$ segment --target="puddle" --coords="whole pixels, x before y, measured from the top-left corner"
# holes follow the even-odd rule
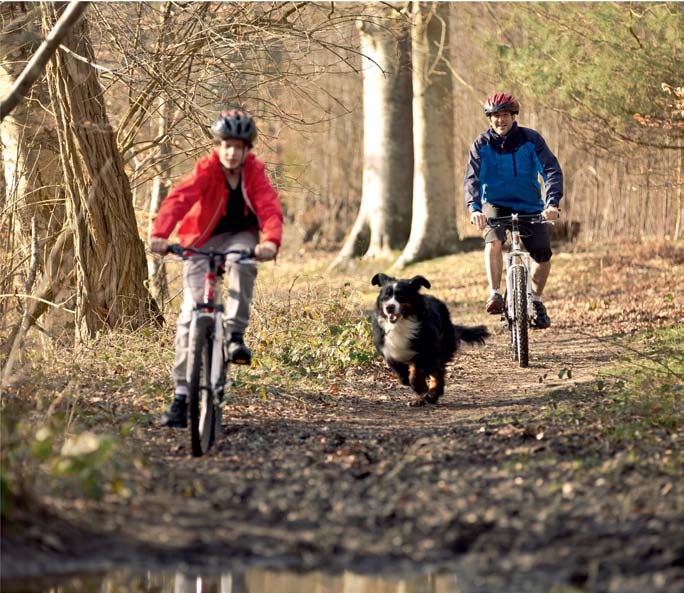
[[[388,576],[366,575],[349,572],[334,574],[319,572],[296,573],[255,569],[249,569],[243,572],[230,572],[219,574],[195,574],[191,572],[163,573],[138,573],[122,570],[103,575],[87,575],[2,582],[2,593],[465,593],[464,589],[460,588],[456,576],[447,574],[425,574],[410,576]]]

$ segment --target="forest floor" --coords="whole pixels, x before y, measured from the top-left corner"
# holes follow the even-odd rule
[[[684,245],[643,244],[627,252],[618,247],[560,249],[546,296],[553,327],[530,335],[530,367],[521,370],[510,359],[507,336],[496,319],[481,312],[486,287],[479,249],[410,267],[402,276],[422,273],[434,283],[430,293],[447,300],[456,324],[487,324],[494,334],[484,347],[462,347],[448,372],[446,394],[435,407],[408,408],[410,393],[379,362],[347,368],[333,380],[324,377],[299,390],[296,382],[287,388],[273,378],[268,389],[241,392],[225,408],[222,433],[210,454],[196,460],[189,455],[187,432],[156,427],[154,421],[170,394],[157,391],[153,404],[128,389],[109,394],[122,407],[138,410],[144,419],[127,440],[127,447],[138,452],[145,461],[125,471],[127,494],[110,492],[102,497],[43,495],[39,507],[18,508],[2,533],[2,579],[125,566],[219,566],[251,563],[300,570],[448,570],[471,576],[472,590],[499,592],[548,591],[669,592],[684,591],[684,482],[682,472],[682,366],[654,385],[625,378],[623,360],[652,369],[677,351],[677,345],[665,354],[649,347],[652,332],[678,332],[684,322]],[[369,279],[375,269],[368,262],[342,274],[318,273],[330,285],[346,277],[368,314],[374,295]],[[260,284],[284,286],[291,296],[304,264],[294,255],[260,276]],[[320,284],[306,286],[307,298],[331,300]],[[255,307],[270,297],[265,288]],[[269,385],[268,368],[260,379]]]

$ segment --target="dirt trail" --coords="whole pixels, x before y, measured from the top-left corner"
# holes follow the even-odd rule
[[[416,410],[405,406],[411,394],[387,373],[355,378],[355,395],[306,404],[306,414],[289,415],[292,405],[257,404],[229,407],[221,438],[212,453],[199,461],[188,457],[186,433],[149,429],[141,445],[154,462],[143,491],[128,506],[118,502],[63,504],[61,512],[76,525],[107,536],[87,541],[62,530],[55,534],[76,562],[88,557],[87,567],[103,561],[139,564],[182,562],[206,565],[239,561],[300,568],[382,570],[400,563],[422,568],[455,569],[477,575],[499,590],[527,591],[558,580],[597,591],[674,591],[682,585],[681,547],[673,544],[681,533],[681,523],[666,520],[676,509],[655,509],[660,476],[648,476],[648,467],[638,467],[639,476],[618,468],[613,482],[595,480],[591,472],[577,473],[574,469],[583,457],[601,454],[601,443],[587,444],[592,437],[577,427],[546,426],[541,417],[545,407],[574,398],[575,385],[594,381],[599,363],[607,358],[605,347],[594,339],[577,337],[571,329],[554,329],[532,335],[531,368],[518,369],[509,361],[506,334],[495,335],[486,348],[464,348],[449,372],[447,392],[438,406]],[[641,509],[624,508],[634,496],[648,500]],[[560,368],[572,368],[572,379],[557,379]],[[24,558],[23,571],[40,570],[40,555],[35,567]]]
[[[344,393],[323,393],[319,399],[287,392],[226,406],[222,435],[208,456],[190,459],[186,432],[146,428],[138,445],[152,464],[139,474],[136,494],[128,504],[117,497],[98,502],[59,500],[52,505],[62,518],[44,517],[40,529],[17,541],[3,537],[3,576],[99,567],[108,564],[150,567],[183,563],[220,567],[255,564],[270,567],[367,571],[397,570],[401,567],[456,571],[494,592],[549,591],[559,583],[588,591],[673,593],[684,590],[684,533],[681,485],[648,458],[637,459],[606,444],[599,428],[584,423],[584,412],[602,400],[597,378],[602,366],[615,358],[609,344],[582,333],[560,294],[553,327],[531,335],[530,368],[520,370],[509,358],[507,333],[497,332],[484,348],[464,346],[449,369],[446,393],[437,406],[416,409],[406,406],[412,394],[387,371],[377,369],[345,378]],[[560,371],[571,368],[571,379]]]

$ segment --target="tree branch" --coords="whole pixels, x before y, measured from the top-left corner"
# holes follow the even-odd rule
[[[81,16],[89,3],[78,0],[72,0],[48,36],[43,42],[15,82],[10,90],[9,94],[0,102],[0,123],[9,114],[28,93],[32,85],[43,74],[45,66],[61,43],[61,41]]]

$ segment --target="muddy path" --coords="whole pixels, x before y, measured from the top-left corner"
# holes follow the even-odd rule
[[[200,460],[190,458],[186,432],[145,427],[137,444],[150,462],[137,478],[136,495],[129,500],[53,500],[53,513],[14,546],[12,533],[2,541],[4,577],[116,565],[140,566],[186,564],[210,567],[255,564],[300,570],[319,569],[381,572],[401,568],[457,572],[495,591],[547,591],[559,584],[587,591],[676,592],[684,589],[684,534],[682,512],[682,482],[646,457],[637,459],[605,442],[594,420],[584,422],[584,415],[603,397],[597,379],[616,356],[611,343],[585,333],[560,300],[552,329],[531,334],[530,368],[520,370],[510,360],[507,337],[492,319],[484,319],[495,334],[484,348],[464,346],[449,369],[446,394],[435,407],[409,408],[410,391],[379,366],[346,376],[342,390],[321,390],[320,398],[282,392],[227,405],[222,434],[212,452]]]

